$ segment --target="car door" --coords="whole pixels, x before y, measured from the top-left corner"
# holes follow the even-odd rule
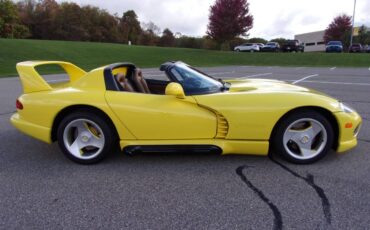
[[[207,109],[198,105],[193,97],[189,96],[184,99],[179,99],[170,95],[161,95],[137,93],[117,91],[106,91],[106,98],[107,102],[113,111],[123,124],[134,134],[136,138],[146,140],[169,140],[192,139],[210,139],[215,137],[217,126],[216,115]]]
[[[244,44],[243,47],[243,51],[250,51],[251,49],[251,44]]]

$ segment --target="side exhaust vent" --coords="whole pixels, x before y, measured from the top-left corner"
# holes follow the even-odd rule
[[[215,111],[215,112],[217,116],[217,128],[216,139],[225,139],[228,133],[229,126],[227,121],[225,117],[221,114]]]
[[[213,109],[203,105],[199,105],[202,107],[206,109],[207,109],[212,112],[216,115],[217,123],[217,129],[215,137],[215,139],[225,139],[228,133],[229,127],[228,121],[227,120],[222,114],[215,110],[213,110]]]

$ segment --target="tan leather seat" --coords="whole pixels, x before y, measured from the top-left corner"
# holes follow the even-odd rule
[[[129,81],[128,80],[123,73],[119,73],[115,76],[118,82],[122,87],[125,91],[131,92],[135,92],[135,91],[133,87]]]
[[[135,71],[134,75],[133,80],[136,85],[138,90],[143,93],[147,93],[149,94],[151,93],[145,79],[144,78],[141,70],[137,68]]]

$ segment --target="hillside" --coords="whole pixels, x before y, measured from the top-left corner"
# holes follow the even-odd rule
[[[181,60],[195,66],[221,66],[234,65],[299,66],[325,66],[348,67],[370,67],[370,54],[351,54],[299,53],[242,53],[176,48],[147,47],[143,46],[130,46],[119,44],[80,42],[54,41],[12,39],[0,39],[0,76],[12,76],[16,75],[15,66],[17,62],[28,60],[62,60],[72,62],[86,70],[116,62],[131,62],[141,67],[157,67],[162,63],[169,60]]]

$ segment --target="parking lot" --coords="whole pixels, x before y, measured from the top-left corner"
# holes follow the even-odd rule
[[[370,68],[343,68],[331,67],[319,68],[297,67],[277,67],[229,66],[231,67],[202,68],[203,71],[218,78],[259,78],[278,79],[319,90],[337,98],[355,108],[363,117],[363,125],[359,137],[358,147],[344,154],[332,153],[319,162],[309,165],[294,165],[277,158],[233,155],[223,156],[211,154],[140,154],[130,157],[118,152],[98,165],[85,166],[73,163],[64,157],[56,144],[48,145],[20,133],[8,121],[15,108],[15,101],[22,89],[18,78],[0,78],[0,136],[2,143],[0,147],[0,229],[89,229],[93,228],[110,229],[369,229],[370,217]],[[156,69],[144,69],[144,77],[159,78],[162,73]]]

